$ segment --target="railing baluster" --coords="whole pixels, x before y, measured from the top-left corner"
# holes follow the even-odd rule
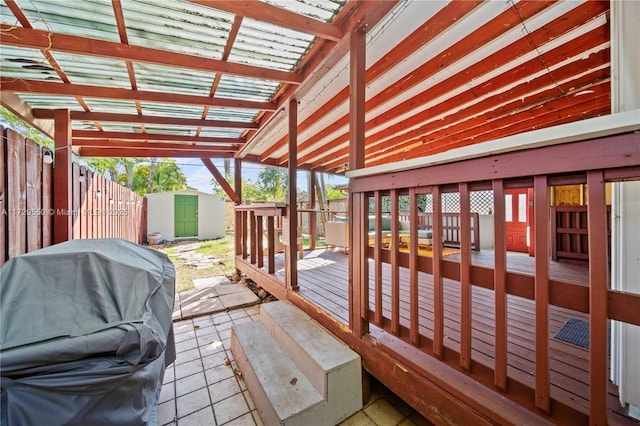
[[[590,340],[589,381],[590,425],[607,425],[607,420],[607,325],[608,314],[607,309],[607,300],[608,286],[607,282],[608,266],[605,183],[602,171],[588,171],[587,178],[588,205],[587,210],[588,224],[589,278]]]
[[[391,332],[399,336],[400,327],[399,316],[400,294],[399,263],[399,241],[397,216],[392,216],[391,225],[391,247],[392,245],[391,256]],[[399,209],[398,195],[397,190],[393,189],[390,192],[391,204],[391,212],[397,212]],[[395,217],[395,222],[393,219]]]
[[[493,180],[494,202],[495,209],[494,216],[494,286],[495,308],[495,333],[494,380],[494,385],[503,391],[507,391],[507,314],[506,291],[506,239],[505,206],[505,194],[502,180]]]
[[[535,403],[537,408],[548,414],[550,410],[550,380],[549,357],[549,213],[549,196],[547,180],[547,176],[534,176],[534,220],[535,278],[535,374]]]
[[[242,258],[245,259],[248,257],[248,249],[247,245],[248,235],[248,211],[242,211],[241,229],[242,235]]]
[[[375,291],[375,323],[380,326],[382,325],[383,311],[382,296],[383,292],[382,269],[382,260],[381,256],[382,252],[382,234],[379,230],[381,227],[381,222],[377,224],[377,218],[382,216],[381,196],[380,191],[375,191],[374,198],[374,209],[376,220],[375,245],[374,254],[374,281]]]
[[[418,208],[415,188],[411,188],[409,192],[410,211],[409,214],[410,231],[409,244],[409,302],[410,324],[410,342],[418,347],[420,334],[419,325],[419,317],[418,304],[419,302],[418,293],[418,231],[417,212]]]
[[[460,270],[461,300],[461,331],[460,354],[460,367],[467,371],[471,371],[472,331],[471,323],[472,317],[472,295],[470,278],[471,270],[471,223],[469,187],[467,183],[459,183],[460,205]],[[474,243],[478,244],[477,239]]]
[[[256,235],[257,235],[256,239],[257,253],[256,252],[257,260],[257,266],[261,269],[264,265],[264,261],[263,238],[263,224],[264,216],[256,216]]]
[[[267,268],[269,274],[275,273],[275,231],[274,216],[267,216],[267,249],[268,253]]]
[[[255,265],[256,261],[257,238],[256,231],[256,218],[255,213],[252,209],[249,213],[250,238],[250,245],[251,243],[250,252],[250,263]]]
[[[442,202],[441,192],[439,186],[435,185],[432,189],[433,215],[432,241],[433,249],[433,276],[434,312],[433,325],[434,329],[433,336],[433,353],[437,358],[442,359],[444,351],[443,343],[444,339],[444,301],[443,286],[442,267],[443,233]]]

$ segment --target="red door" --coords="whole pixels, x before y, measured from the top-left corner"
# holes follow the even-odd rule
[[[529,219],[528,221],[529,211],[529,198],[527,188],[521,189],[511,189],[505,190],[505,200],[506,236],[506,249],[509,251],[524,252],[528,252],[528,243],[527,238]]]

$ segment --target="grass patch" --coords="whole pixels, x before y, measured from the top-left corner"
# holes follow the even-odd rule
[[[168,256],[176,268],[176,292],[186,291],[195,289],[193,282],[194,279],[214,277],[223,275],[229,277],[235,272],[234,255],[234,244],[232,235],[228,235],[223,238],[198,242],[188,242],[195,246],[195,252],[204,256],[213,256],[215,261],[213,267],[203,268],[198,268],[192,265],[188,265],[185,259],[180,256],[186,252],[179,247],[184,244],[180,242],[172,243],[165,247],[159,250]]]

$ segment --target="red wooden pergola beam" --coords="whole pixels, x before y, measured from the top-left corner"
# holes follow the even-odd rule
[[[198,119],[143,115],[138,115],[114,113],[88,112],[80,111],[71,111],[71,121],[94,121],[105,122],[128,123],[151,124],[159,124],[173,126],[189,126],[244,129],[259,129],[259,124],[255,122],[247,122],[216,120]],[[53,119],[54,110],[34,108],[32,111],[34,118],[41,119]]]
[[[138,101],[167,104],[183,104],[193,106],[204,106],[259,110],[275,110],[275,103],[269,102],[260,102],[181,94],[134,90],[119,88],[110,88],[98,86],[83,85],[8,78],[0,78],[0,84],[4,90],[22,93],[35,93],[68,96],[84,96],[102,99]]]
[[[237,195],[226,180],[213,163],[209,158],[201,158],[202,162],[205,166],[211,173],[216,181],[222,188],[232,201],[238,204],[239,200]]]
[[[201,147],[196,147],[196,149],[179,150],[173,149],[159,149],[129,148],[109,148],[81,147],[78,151],[78,156],[99,157],[118,157],[141,158],[201,158],[205,157],[226,158],[233,158],[236,153],[230,152],[218,152],[201,149]]]
[[[233,153],[238,151],[238,148],[233,146],[218,146],[197,144],[181,143],[159,142],[130,141],[124,140],[97,139],[73,139],[71,144],[75,147],[79,147],[84,148],[88,147],[97,148],[114,148],[137,149],[179,150],[184,151],[193,150],[208,151],[213,153],[224,152],[229,152]]]
[[[271,69],[207,58],[199,56],[183,54],[164,50],[130,45],[114,42],[31,29],[4,24],[0,24],[1,40],[2,44],[26,48],[43,49],[82,55],[86,55],[153,64],[211,72],[237,75],[241,76],[285,82],[291,84],[299,84],[303,77],[299,73]],[[265,6],[261,3],[260,8]]]
[[[204,143],[235,144],[241,144],[245,143],[244,138],[207,137],[199,136],[163,134],[143,133],[118,132],[104,131],[80,130],[74,130],[71,135],[75,140],[86,139],[112,139],[138,141],[164,141],[187,142],[195,143],[199,142]]]

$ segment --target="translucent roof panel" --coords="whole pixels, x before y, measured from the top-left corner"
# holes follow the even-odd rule
[[[243,132],[243,129],[216,128],[202,128],[200,136],[211,137],[237,138],[239,138]]]
[[[45,95],[35,94],[26,94],[20,93],[20,98],[27,103],[33,108],[60,109],[69,109],[72,111],[83,111],[82,107],[74,97],[62,96],[57,96],[53,97]]]
[[[104,99],[87,98],[83,98],[85,102],[93,112],[111,113],[132,114],[134,115],[137,114],[137,110],[134,101],[123,101]]]
[[[59,1],[27,0],[16,0],[35,29],[98,39],[113,41],[120,41],[116,23],[114,16],[112,2],[107,0]],[[7,16],[13,17],[12,13],[8,12]],[[3,9],[3,21],[5,15]]]
[[[144,115],[155,116],[164,116],[194,119],[201,119],[204,108],[199,106],[192,106],[176,105],[141,102],[142,111]]]
[[[246,18],[243,21],[229,58],[233,62],[238,62],[267,68],[291,71],[303,56],[316,38],[311,35]]]
[[[211,8],[195,4],[176,1],[158,0],[139,0],[123,2],[123,12],[127,29],[127,35],[130,44],[216,59],[221,59],[234,16]]]
[[[331,22],[340,9],[346,2],[346,0],[341,1],[319,0],[298,0],[294,1],[290,0],[264,0],[266,3],[300,14],[325,22]]]
[[[238,121],[243,122],[254,122],[258,114],[258,112],[254,110],[231,109],[219,108],[210,108],[208,114],[206,118],[209,120]]]
[[[0,67],[3,78],[16,78],[32,80],[44,80],[56,82],[63,82],[57,73],[39,50],[19,48],[5,45],[2,45],[0,51]]]
[[[66,75],[71,83],[104,87],[113,87],[131,89],[131,85],[128,74],[125,61],[79,55],[73,55],[61,53],[56,53],[55,58],[64,71]]]
[[[134,66],[138,88],[140,90],[147,91],[177,93],[202,96],[208,96],[215,76],[215,73],[184,69],[180,69],[148,64],[136,63]],[[171,78],[166,77],[171,74]]]
[[[221,79],[215,95],[218,97],[234,99],[244,99],[254,101],[269,101],[280,85],[279,82],[229,75],[223,75]]]

